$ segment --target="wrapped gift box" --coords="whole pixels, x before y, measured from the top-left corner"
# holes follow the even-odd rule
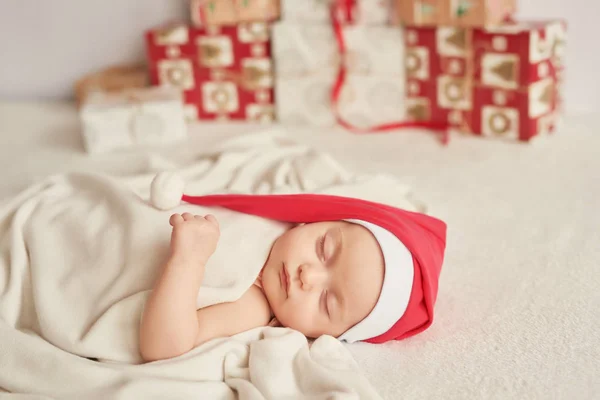
[[[242,23],[234,26],[211,26],[204,28],[195,28],[180,24],[157,29],[147,32],[147,50],[151,82],[156,85],[177,87],[183,91],[188,120],[247,120],[268,122],[274,120],[273,89],[273,72],[272,68],[270,30],[266,23]]]
[[[201,27],[213,25],[234,25],[243,22],[267,22],[279,19],[280,9],[279,0],[190,0],[191,12],[191,17],[193,22],[196,27]]]
[[[486,136],[501,137],[526,141],[541,133],[552,131],[561,112],[566,26],[562,21],[530,23],[516,23],[492,29],[470,29],[447,27],[432,28],[416,27],[407,27],[405,35],[407,46],[406,68],[407,72],[407,111],[410,119],[423,121],[446,122],[458,130]]]
[[[281,0],[282,15],[282,19],[288,22],[304,23],[327,24],[331,22],[332,15],[336,18],[343,24],[376,25],[385,25],[392,21],[392,0]]]
[[[160,87],[127,90],[116,93],[98,92],[90,94],[86,99],[80,111],[80,117],[82,125],[82,132],[86,149],[89,153],[97,153],[134,146],[158,145],[176,142],[186,138],[187,131],[181,91],[174,88]]]
[[[512,16],[516,10],[516,0],[395,0],[395,7],[398,20],[404,24],[416,26],[438,26],[483,27],[500,25]]]
[[[328,25],[312,25],[281,22],[273,26],[273,53],[276,70],[276,108],[279,121],[290,124],[307,124],[321,126],[334,126],[336,122],[330,99],[332,89],[341,61],[345,66],[348,74],[338,106],[340,116],[349,123],[361,128],[402,119],[405,114],[405,82],[403,62],[402,30],[394,27],[376,26],[348,26],[343,29],[348,52],[344,60],[341,60],[332,28]]]
[[[88,95],[95,92],[105,92],[112,93],[130,89],[147,87],[150,84],[146,66],[140,65],[122,65],[110,67],[83,77],[75,83],[75,97],[78,107],[82,104]]]

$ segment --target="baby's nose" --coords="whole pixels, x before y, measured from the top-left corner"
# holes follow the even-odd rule
[[[301,282],[304,290],[310,290],[315,287],[319,287],[323,285],[327,280],[327,276],[326,272],[323,268],[319,268],[314,266],[306,265],[301,265],[299,273]]]

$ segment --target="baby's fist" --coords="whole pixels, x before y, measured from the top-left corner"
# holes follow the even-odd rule
[[[209,214],[204,217],[187,213],[182,214],[173,214],[169,220],[170,224],[173,228],[171,240],[171,247],[172,257],[184,262],[191,262],[205,265],[209,258],[215,251],[220,235],[219,223],[215,217]]]

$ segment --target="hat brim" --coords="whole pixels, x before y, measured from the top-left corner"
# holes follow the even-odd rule
[[[350,343],[374,338],[388,331],[404,314],[407,308],[412,290],[414,275],[414,263],[412,255],[406,246],[393,234],[387,230],[369,222],[355,219],[350,219],[346,221],[360,225],[368,229],[374,236],[378,242],[383,254],[385,268],[383,285],[377,303],[368,316],[341,335],[337,339]]]

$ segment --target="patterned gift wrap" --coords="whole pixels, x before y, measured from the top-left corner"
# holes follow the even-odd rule
[[[566,26],[561,20],[552,22],[518,23],[492,29],[468,29],[449,27],[430,28],[416,27],[407,27],[405,36],[407,45],[406,69],[407,73],[407,111],[410,118],[419,121],[448,122],[450,126],[461,131],[482,135],[527,141],[539,134],[553,131],[562,110],[564,57]]]
[[[482,27],[497,26],[507,21],[516,12],[516,0],[395,0],[395,6],[398,20],[404,24],[416,26],[439,26]]]
[[[190,0],[191,16],[193,23],[196,27],[201,27],[215,25],[235,25],[242,22],[265,22],[274,21],[279,18],[280,10],[279,0]]]
[[[177,87],[183,91],[188,119],[193,120],[244,120],[268,122],[274,120],[274,82],[271,55],[270,31],[267,23],[243,23],[233,26],[212,26],[204,28],[196,28],[183,25],[175,25],[149,31],[146,36],[148,57],[151,82],[156,85]]]

